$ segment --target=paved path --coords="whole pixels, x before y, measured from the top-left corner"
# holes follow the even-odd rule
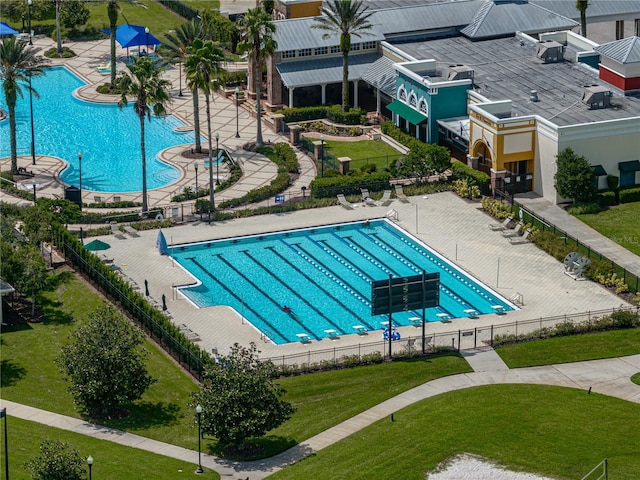
[[[261,479],[309,455],[333,444],[391,414],[422,400],[447,392],[483,385],[506,384],[534,384],[560,386],[587,390],[640,404],[640,386],[631,382],[630,377],[640,371],[640,355],[609,359],[528,368],[508,369],[500,357],[490,347],[464,353],[475,372],[439,378],[404,392],[337,425],[274,457],[254,462],[234,462],[203,454],[202,463],[205,468],[216,470],[223,479]],[[92,424],[79,419],[68,417],[2,399],[2,407],[6,407],[9,415],[31,421],[171,457],[197,465],[198,457],[197,452],[136,435]]]

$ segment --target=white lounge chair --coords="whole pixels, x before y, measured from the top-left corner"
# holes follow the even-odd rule
[[[341,206],[346,209],[351,210],[354,208],[353,204],[346,200],[344,194],[339,194],[338,193],[337,198]]]
[[[404,194],[402,185],[398,184],[395,185],[395,190],[396,196],[401,202],[405,203],[409,203],[409,201],[408,197]]]
[[[508,227],[509,223],[513,220],[513,216],[509,216],[505,218],[503,222],[499,223],[497,223],[489,224],[489,228],[494,231],[500,231],[508,229]]]
[[[134,228],[128,225],[127,224],[124,228],[125,232],[132,236],[133,237],[139,237],[138,231]]]
[[[513,230],[506,230],[501,232],[502,236],[507,238],[512,237],[520,236],[522,228],[523,228],[524,224],[520,221]]]
[[[529,237],[530,233],[531,235],[531,230],[527,229],[523,235],[509,238],[509,242],[512,244],[520,244],[529,243],[532,241]]]
[[[111,226],[111,231],[114,236],[119,239],[126,239],[125,235],[121,232],[119,228],[117,223],[112,223]]]
[[[382,198],[377,202],[379,206],[387,206],[391,204],[393,200],[392,201],[391,194],[391,190],[384,190]]]

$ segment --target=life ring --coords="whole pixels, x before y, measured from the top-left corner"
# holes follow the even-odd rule
[[[155,220],[159,221],[163,221],[164,219],[163,215],[161,214],[163,213],[158,213],[155,218]]]

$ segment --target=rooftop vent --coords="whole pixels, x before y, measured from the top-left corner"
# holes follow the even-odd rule
[[[552,40],[542,41],[537,44],[537,52],[536,54],[538,58],[542,59],[544,63],[558,63],[564,61],[564,55],[565,47],[561,44],[557,42]]]
[[[449,81],[457,80],[474,79],[474,70],[466,65],[459,64],[457,65],[449,65],[449,73],[447,79]]]
[[[582,102],[589,106],[590,109],[606,108],[611,106],[610,99],[614,94],[606,87],[594,84],[595,85],[590,85],[584,86],[584,90],[582,100]]]
[[[530,101],[533,102],[538,102],[539,100],[538,94],[537,90],[531,90],[530,93]]]

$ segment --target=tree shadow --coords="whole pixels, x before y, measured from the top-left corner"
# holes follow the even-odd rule
[[[210,443],[206,446],[207,453],[230,460],[245,461],[257,460],[271,457],[287,450],[297,445],[297,441],[290,437],[286,437],[271,435],[263,437],[248,439],[242,447],[235,445],[225,445],[218,441]]]
[[[23,379],[26,375],[26,369],[20,366],[9,360],[2,360],[0,363],[0,372],[1,384],[3,388],[13,386],[19,381]]]
[[[137,402],[126,406],[127,414],[116,418],[91,418],[108,427],[126,431],[135,430],[142,430],[158,426],[165,426],[177,424],[181,415],[181,409],[179,405],[175,403],[155,402]]]

